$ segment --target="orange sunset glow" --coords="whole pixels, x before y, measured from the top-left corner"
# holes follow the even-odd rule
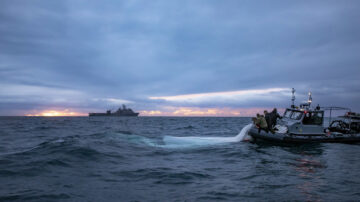
[[[145,110],[139,111],[141,116],[189,116],[202,117],[200,116],[209,117],[249,117],[254,116],[258,113],[263,113],[264,109],[270,111],[273,109],[267,108],[209,108],[187,107],[166,107],[162,110]],[[42,116],[46,117],[69,116],[88,116],[88,114],[74,111],[72,110],[67,109],[63,110],[44,110],[39,112],[35,111],[36,112],[26,114],[26,116]],[[284,109],[279,109],[280,113]]]
[[[25,115],[28,116],[43,116],[47,117],[62,116],[85,116],[88,114],[85,114],[77,112],[73,112],[67,109],[65,110],[46,110],[39,113],[27,114]]]

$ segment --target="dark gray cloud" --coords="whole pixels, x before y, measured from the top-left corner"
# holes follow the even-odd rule
[[[310,90],[314,95],[314,100],[326,105],[344,105],[360,110],[359,54],[360,50],[360,3],[356,1],[295,1],[271,1],[267,2],[251,1],[110,1],[103,2],[93,1],[47,1],[43,0],[27,1],[2,0],[0,5],[0,92],[1,114],[19,114],[18,105],[27,106],[27,109],[65,106],[82,110],[99,109],[116,103],[106,102],[100,103],[100,99],[120,99],[132,101],[132,105],[144,110],[158,109],[165,105],[179,106],[183,104],[147,99],[151,96],[164,96],[252,89],[283,88],[297,87],[299,93],[304,94]],[[224,101],[207,100],[202,103],[187,103],[183,106],[216,107],[267,107],[272,104],[283,105],[287,104],[286,95],[276,102],[265,101],[260,99],[245,103],[240,100]]]

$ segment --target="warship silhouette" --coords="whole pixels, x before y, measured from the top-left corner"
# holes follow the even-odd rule
[[[121,109],[121,106],[117,111],[113,112],[110,111],[112,110],[107,110],[106,113],[89,113],[89,116],[135,116],[135,117],[139,115],[139,113],[135,112],[130,108],[126,108],[125,104],[124,106],[123,104]]]

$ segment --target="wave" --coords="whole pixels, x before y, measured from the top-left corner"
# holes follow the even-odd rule
[[[28,156],[31,163],[36,162],[47,162],[47,158],[56,156],[57,157],[65,157],[65,156],[73,158],[76,157],[83,159],[95,158],[99,155],[103,154],[95,149],[95,148],[82,143],[86,137],[82,137],[75,135],[77,136],[69,136],[65,138],[56,138],[51,140],[47,140],[37,144],[37,145],[27,148],[22,149],[17,151],[5,153],[0,154],[0,157],[5,158],[11,158],[9,159],[17,158],[20,156]],[[55,161],[48,164],[58,164],[65,165],[59,161],[58,162]]]
[[[12,194],[1,196],[0,197],[0,201],[14,201],[12,200],[21,201],[33,200],[36,201],[40,200],[42,201],[46,199],[47,200],[59,200],[70,199],[71,197],[71,196],[64,193],[56,194],[39,194],[27,193],[25,194]],[[30,191],[33,192],[35,191]]]
[[[190,130],[195,129],[195,127],[191,125],[188,125],[188,126],[176,128],[176,130]]]
[[[127,171],[118,171],[112,172],[112,174],[123,178],[126,178],[132,181],[140,181],[152,179],[156,181],[153,183],[160,184],[185,184],[192,183],[194,180],[199,179],[211,179],[214,177],[211,175],[207,174],[203,172],[189,171],[179,171],[181,172],[168,168],[141,168],[143,169],[139,169]]]

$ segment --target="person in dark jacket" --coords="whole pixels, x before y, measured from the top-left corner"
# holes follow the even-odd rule
[[[271,126],[270,126],[272,130],[277,123],[277,118],[282,119],[282,117],[277,113],[277,109],[275,107],[272,112],[270,114]]]

